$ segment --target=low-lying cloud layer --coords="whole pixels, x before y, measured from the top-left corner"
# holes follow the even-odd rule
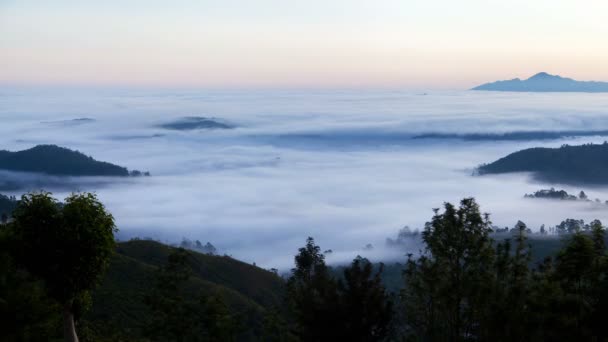
[[[393,91],[305,92],[236,92],[32,91],[5,89],[0,92],[0,149],[18,150],[49,143],[75,149],[102,160],[132,168],[149,170],[153,176],[125,181],[97,179],[69,179],[66,186],[59,186],[62,180],[53,178],[52,189],[59,198],[74,189],[96,191],[117,219],[121,239],[146,236],[177,243],[184,237],[213,243],[220,251],[266,267],[289,268],[294,254],[308,236],[314,236],[323,249],[333,249],[329,262],[344,262],[359,254],[378,259],[404,259],[407,251],[385,247],[386,237],[394,237],[404,225],[419,229],[432,215],[432,208],[473,195],[498,226],[511,226],[520,219],[536,230],[541,224],[554,225],[566,218],[608,219],[608,211],[579,203],[527,200],[522,195],[551,185],[534,183],[527,175],[471,176],[474,167],[523,148],[604,141],[599,137],[542,141],[482,141],[416,140],[410,137],[422,133],[497,133],[519,131],[608,129],[608,97],[590,94],[525,94],[454,92],[423,95]],[[220,118],[236,125],[232,130],[163,130],[162,124],[193,116]],[[590,198],[608,199],[608,188],[584,188]],[[40,176],[4,174],[15,181],[37,180],[30,188],[38,187]],[[551,184],[576,194],[581,189]],[[71,121],[82,117],[92,120]]]

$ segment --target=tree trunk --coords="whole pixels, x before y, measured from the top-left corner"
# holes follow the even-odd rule
[[[71,305],[65,305],[63,313],[64,336],[65,342],[79,342],[78,337],[75,329],[74,314],[73,316]]]

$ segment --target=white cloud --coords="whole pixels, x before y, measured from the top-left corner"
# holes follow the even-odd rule
[[[268,267],[290,267],[293,256],[308,236],[314,236],[323,249],[333,249],[329,261],[342,262],[363,253],[373,259],[401,257],[407,252],[383,249],[385,238],[394,236],[404,224],[419,229],[432,215],[432,208],[441,206],[444,201],[455,202],[466,196],[475,196],[497,225],[504,226],[522,220],[536,230],[541,224],[555,225],[565,218],[608,219],[608,210],[594,210],[583,203],[560,203],[524,200],[523,195],[549,185],[535,184],[525,175],[471,177],[470,170],[481,163],[492,161],[513,151],[532,146],[558,146],[567,141],[535,142],[477,142],[410,140],[406,137],[421,132],[501,132],[517,130],[586,129],[608,129],[607,111],[608,99],[601,95],[458,93],[438,93],[425,96],[401,92],[166,92],[78,92],[43,91],[33,92],[5,89],[0,96],[0,147],[17,151],[41,143],[52,143],[82,151],[97,159],[152,172],[153,177],[99,183],[83,182],[79,187],[97,191],[117,219],[122,237],[149,236],[173,242],[184,237],[212,242],[222,251],[244,260]],[[239,127],[233,130],[177,132],[160,129],[157,124],[190,115],[214,116],[235,122]],[[591,198],[608,199],[608,188],[584,188]],[[97,121],[76,125],[48,122],[91,117]],[[590,137],[572,142],[600,142],[604,139]],[[376,246],[372,252],[362,250],[368,242]],[[564,186],[567,191],[577,194],[579,187]],[[58,189],[57,196],[64,196],[67,191]]]

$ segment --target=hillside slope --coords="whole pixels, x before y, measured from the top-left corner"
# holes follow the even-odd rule
[[[571,184],[608,184],[608,143],[597,145],[591,144],[576,146],[565,145],[559,148],[532,148],[518,151],[491,163],[483,165],[478,168],[479,174],[495,174],[515,172],[531,172],[539,179],[544,181]]]
[[[137,240],[119,243],[117,253],[113,256],[110,267],[101,285],[93,294],[93,304],[91,310],[85,317],[88,324],[101,335],[110,336],[118,331],[125,336],[135,338],[141,336],[142,330],[150,319],[151,314],[144,300],[155,283],[158,266],[165,265],[168,256],[174,248],[152,241]],[[242,332],[241,340],[251,340],[259,336],[265,313],[269,309],[282,308],[284,295],[284,281],[273,273],[228,257],[207,255],[191,252],[190,264],[193,274],[187,286],[194,300],[201,295],[218,295],[239,318],[246,330]]]
[[[98,161],[80,152],[61,147],[54,145],[39,145],[23,151],[12,152],[4,150],[0,151],[0,169],[12,171],[24,172],[43,173],[51,175],[66,176],[128,176],[129,172],[126,168],[106,162]]]

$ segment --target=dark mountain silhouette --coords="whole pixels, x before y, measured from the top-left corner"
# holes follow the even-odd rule
[[[469,141],[518,141],[541,140],[551,140],[575,137],[596,136],[608,136],[608,130],[569,130],[565,131],[520,131],[501,133],[465,133],[461,134],[455,133],[425,133],[412,137],[415,139],[457,139]]]
[[[191,117],[186,117],[170,122],[161,125],[159,126],[166,129],[177,130],[185,130],[208,129],[229,129],[234,128],[234,126],[219,119],[214,118],[200,117],[193,116]]]
[[[538,179],[550,182],[573,184],[608,184],[608,143],[602,144],[589,144],[577,146],[564,145],[559,148],[530,148],[513,153],[492,163],[483,165],[478,168],[479,174],[495,174],[515,172],[533,172]]]
[[[12,171],[22,172],[43,173],[51,175],[70,176],[128,176],[129,172],[126,168],[106,162],[98,161],[80,152],[61,147],[54,145],[39,145],[30,149],[14,152],[3,150],[0,151],[0,169]]]
[[[525,80],[518,79],[506,80],[483,84],[472,89],[473,90],[500,91],[525,92],[608,92],[608,82],[584,81],[577,81],[570,78],[566,78],[556,75],[552,75],[545,72],[541,72]]]

